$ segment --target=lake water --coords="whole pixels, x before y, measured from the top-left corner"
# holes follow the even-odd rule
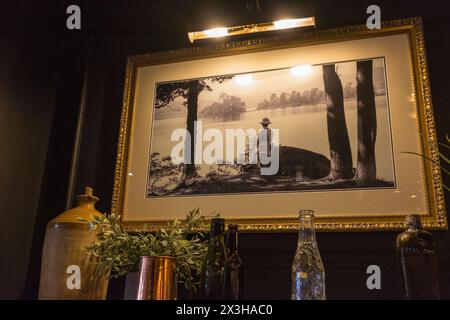
[[[261,128],[259,123],[263,117],[268,117],[271,121],[270,129],[279,129],[279,140],[281,145],[296,147],[323,154],[329,158],[330,154],[327,131],[327,122],[325,106],[318,106],[319,111],[311,112],[305,112],[300,108],[291,108],[268,110],[258,110],[246,112],[238,120],[224,122],[198,117],[203,123],[203,131],[212,128],[220,129],[225,137],[225,129],[241,129],[246,130],[252,128],[257,130]],[[376,96],[377,125],[376,156],[378,178],[390,181],[394,181],[394,176],[389,118],[386,96]],[[155,120],[152,143],[152,152],[158,152],[163,156],[168,156],[176,142],[170,142],[172,131],[178,128],[186,129],[186,117]],[[344,102],[347,126],[352,152],[354,166],[356,166],[357,152],[357,112],[355,99]],[[203,166],[201,172],[207,168]]]

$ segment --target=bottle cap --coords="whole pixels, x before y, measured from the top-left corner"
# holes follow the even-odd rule
[[[99,198],[93,195],[93,188],[86,186],[84,189],[84,194],[83,194],[76,196],[76,200],[78,204],[89,203],[94,203],[98,201],[99,199]]]
[[[225,219],[221,218],[213,218],[211,221],[211,234],[219,234],[224,232],[225,228]]]
[[[407,228],[409,228],[409,227],[421,229],[422,228],[422,224],[420,215],[418,214],[411,214],[407,216],[405,222]]]
[[[299,211],[299,218],[308,217],[314,217],[314,210],[308,209],[302,209],[300,210]]]

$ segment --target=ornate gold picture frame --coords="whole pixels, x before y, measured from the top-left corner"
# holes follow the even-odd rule
[[[427,66],[422,21],[419,17],[385,22],[380,30],[368,30],[365,25],[287,34],[280,36],[233,42],[132,56],[128,58],[113,191],[112,212],[120,214],[126,228],[158,227],[174,219],[183,219],[189,210],[199,207],[206,213],[217,211],[230,223],[238,223],[243,232],[283,232],[297,230],[297,213],[299,209],[313,209],[316,213],[316,226],[319,231],[361,231],[398,230],[403,228],[405,216],[410,213],[420,213],[426,229],[447,229],[447,222]],[[201,114],[207,119],[209,110],[220,108],[227,98],[237,100],[246,121],[265,115],[280,120],[272,124],[281,126],[279,149],[291,150],[288,156],[307,153],[322,156],[317,158],[330,168],[330,154],[318,151],[326,142],[310,142],[304,125],[298,125],[302,142],[282,137],[292,137],[292,128],[286,122],[288,118],[311,123],[312,119],[322,119],[313,125],[326,133],[325,118],[330,115],[330,94],[320,81],[328,81],[326,71],[337,77],[344,88],[344,110],[347,117],[350,145],[353,149],[354,164],[350,167],[355,175],[359,140],[357,130],[357,84],[361,77],[360,62],[369,61],[373,75],[378,127],[377,163],[379,167],[375,182],[364,186],[348,181],[330,184],[324,174],[287,163],[285,167],[292,170],[281,177],[267,180],[256,178],[252,180],[263,182],[230,185],[231,178],[220,182],[232,191],[222,193],[219,187],[206,184],[206,178],[196,182],[198,187],[155,187],[154,166],[166,160],[157,158],[170,139],[167,133],[173,123],[186,123],[184,105],[172,95],[163,103],[159,94],[168,88],[181,88],[190,83],[202,83],[213,94],[197,96]],[[246,86],[250,83],[218,80],[238,78],[243,75],[261,82],[261,89],[252,95],[246,95],[244,89],[233,89],[238,84]],[[315,77],[286,81],[288,72],[297,66],[308,66],[308,74],[316,72]],[[279,102],[285,90],[293,100],[291,104]],[[159,107],[173,104],[172,110],[159,111]],[[433,161],[425,160],[408,152],[420,153]],[[224,118],[219,122],[225,127],[232,124]],[[243,123],[239,114],[233,124]],[[310,101],[302,100],[306,91]],[[308,144],[315,152],[303,149]],[[279,87],[279,83],[286,83],[286,89]],[[315,101],[310,94],[313,88],[315,93]],[[261,187],[273,184],[270,189]],[[328,139],[332,138],[328,127]],[[175,176],[166,179],[178,180]]]

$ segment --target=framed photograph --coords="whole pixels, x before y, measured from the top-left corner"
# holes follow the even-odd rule
[[[206,214],[216,211],[230,223],[238,223],[242,231],[283,232],[297,230],[297,214],[300,209],[311,209],[315,211],[317,229],[327,231],[366,231],[403,229],[406,214],[419,213],[426,228],[445,229],[447,224],[421,18],[384,22],[380,30],[368,30],[365,25],[286,34],[280,36],[132,56],[128,59],[113,195],[112,211],[120,214],[124,225],[129,228],[156,227],[175,219],[183,219],[191,209],[200,208]]]

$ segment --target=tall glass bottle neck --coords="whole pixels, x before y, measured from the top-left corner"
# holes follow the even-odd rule
[[[224,221],[225,220],[216,218],[217,219],[213,219],[211,225],[210,237],[213,238],[219,238],[223,236],[225,227],[224,226]]]
[[[238,235],[236,230],[231,230],[229,231],[228,240],[228,245],[229,251],[231,254],[237,252],[238,250]]]
[[[299,218],[300,226],[299,224],[299,229],[298,242],[315,242],[316,240],[315,236],[314,221],[314,216],[311,214],[300,214]]]

